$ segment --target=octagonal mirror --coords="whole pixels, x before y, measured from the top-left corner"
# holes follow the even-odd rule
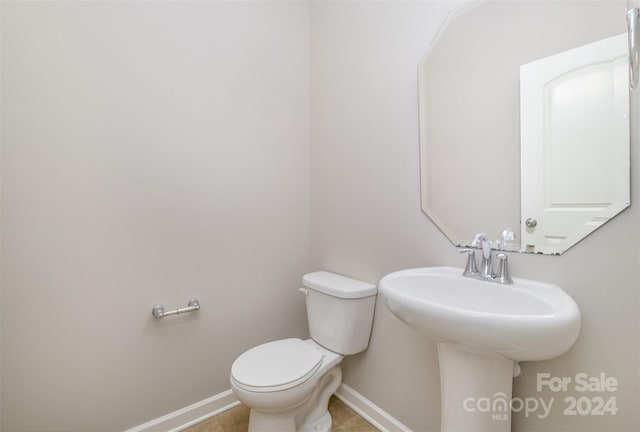
[[[599,1],[507,1],[487,0],[465,4],[448,16],[419,66],[422,209],[456,246],[464,246],[477,232],[486,232],[495,239],[504,228],[512,228],[517,238],[499,247],[508,250],[559,255],[629,206],[629,103],[626,1],[613,0]]]

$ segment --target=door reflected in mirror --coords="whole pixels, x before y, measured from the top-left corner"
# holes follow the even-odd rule
[[[629,95],[627,34],[624,33],[520,66],[521,160],[521,216],[528,224],[523,224],[521,231],[521,247],[528,252],[557,253],[569,248],[629,205],[630,186],[629,179]]]
[[[505,228],[512,228],[518,237],[503,248],[511,250],[559,255],[629,206],[629,133],[626,16],[626,1],[487,1],[464,5],[448,17],[419,66],[422,209],[456,246],[463,246],[479,231],[496,237]]]

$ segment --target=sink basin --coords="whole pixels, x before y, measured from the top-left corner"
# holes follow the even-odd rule
[[[441,380],[441,432],[510,432],[511,422],[509,404],[496,405],[495,400],[511,401],[513,379],[519,372],[514,362],[550,359],[563,354],[574,344],[580,331],[581,319],[580,310],[572,298],[556,285],[515,278],[513,284],[505,285],[462,276],[463,269],[448,267],[405,269],[385,276],[379,281],[379,291],[385,303],[395,316],[422,334],[438,342],[438,355]],[[474,402],[493,400],[492,410],[475,409]]]
[[[380,292],[386,304],[393,314],[411,327],[433,339],[455,345],[471,351],[496,353],[514,361],[550,359],[566,352],[574,343],[579,333],[581,318],[580,311],[574,300],[556,285],[515,278],[513,285],[503,285],[462,276],[462,270],[450,267],[413,268],[392,273],[382,278],[379,285]]]

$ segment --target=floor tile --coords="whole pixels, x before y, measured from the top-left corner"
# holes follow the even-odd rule
[[[250,409],[245,405],[240,405],[215,417],[218,421],[224,432],[247,432],[249,421]]]
[[[378,432],[378,429],[377,429],[363,418],[358,415],[355,415],[350,419],[346,422],[342,424],[337,427],[335,432]]]
[[[250,413],[250,409],[243,404],[233,408],[203,422],[184,430],[183,432],[247,432]],[[331,432],[377,432],[378,430],[341,401],[333,395],[329,402],[329,410],[333,420]]]
[[[214,417],[209,419],[188,428],[182,432],[224,432],[216,417]]]
[[[358,415],[347,406],[339,399],[334,396],[332,396],[329,402],[329,411],[332,417],[334,427],[343,424],[348,421],[348,420],[353,417]]]

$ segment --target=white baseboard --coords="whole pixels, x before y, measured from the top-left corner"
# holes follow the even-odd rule
[[[181,431],[191,426],[230,409],[240,404],[240,403],[230,389],[226,391],[178,410],[125,431],[126,432],[176,432]]]
[[[240,404],[231,389],[211,397],[125,431],[126,432],[178,432],[230,409]],[[411,432],[411,430],[348,385],[342,383],[334,395],[382,432]]]
[[[366,398],[361,394],[343,382],[334,395],[348,406],[382,432],[412,432],[409,428],[390,415],[381,408]]]

